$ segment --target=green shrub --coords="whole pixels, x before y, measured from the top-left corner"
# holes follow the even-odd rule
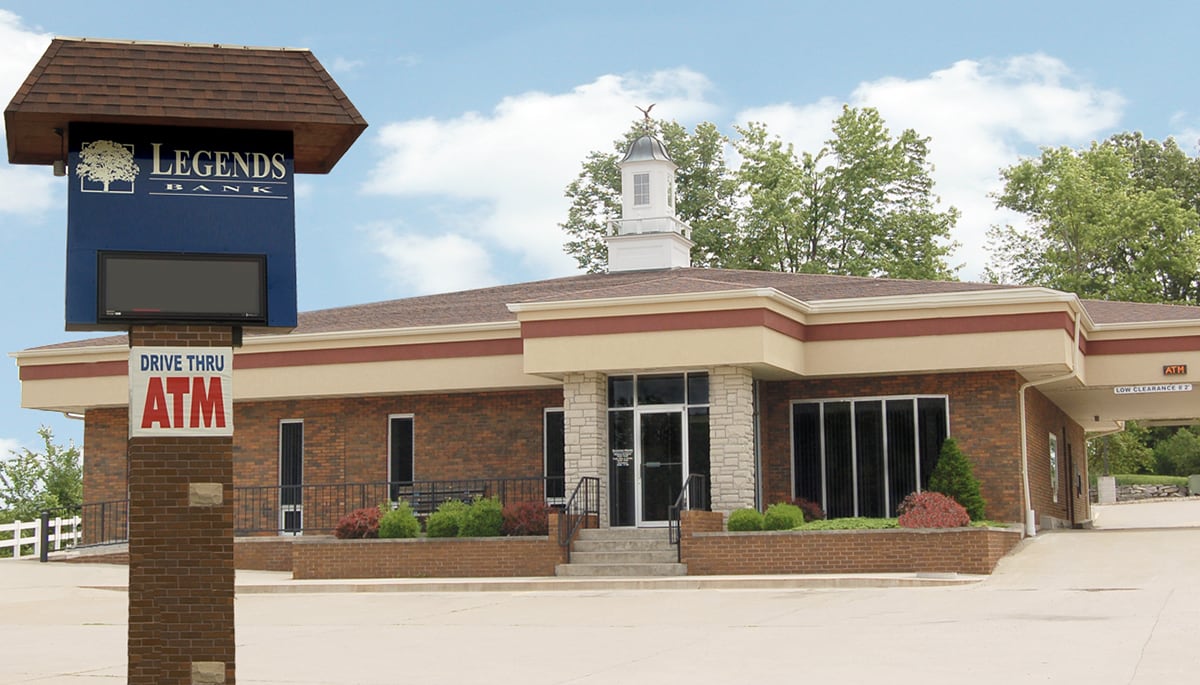
[[[763,530],[790,530],[799,526],[805,522],[804,513],[800,507],[789,503],[777,503],[769,506],[763,516],[762,526]]]
[[[985,509],[986,505],[981,493],[979,480],[974,477],[971,463],[962,452],[953,438],[947,438],[943,443],[936,466],[931,474],[927,490],[945,494],[963,506],[971,520],[981,520],[985,518]]]
[[[478,498],[469,506],[459,531],[459,537],[486,537],[501,536],[503,527],[503,508],[498,498]]]
[[[384,510],[379,520],[378,533],[379,538],[416,538],[420,532],[420,524],[409,504],[402,500],[395,509]]]
[[[761,531],[763,527],[763,515],[755,509],[749,508],[745,508],[731,512],[728,519],[727,526],[728,531],[734,532],[745,531]]]
[[[439,505],[434,512],[430,514],[426,521],[426,533],[428,537],[440,538],[449,537],[458,537],[470,505],[461,501],[455,500],[447,500]]]

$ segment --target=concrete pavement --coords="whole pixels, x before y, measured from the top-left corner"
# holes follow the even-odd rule
[[[1194,683],[1200,675],[1200,651],[1194,644],[1200,625],[1200,529],[1159,525],[1151,530],[1058,531],[1028,540],[982,582],[945,587],[708,589],[418,592],[250,592],[249,587],[291,586],[286,574],[240,573],[237,604],[238,681],[262,685],[356,683],[367,685],[422,681],[595,685],[611,683],[746,683],[803,681],[923,683],[1028,683],[1151,684]],[[122,683],[124,676],[126,594],[118,588],[124,583],[125,567],[0,562],[0,683]]]

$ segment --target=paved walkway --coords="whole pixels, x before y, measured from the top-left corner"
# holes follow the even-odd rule
[[[1066,683],[1155,685],[1198,682],[1200,653],[1194,642],[1200,625],[1200,528],[1170,528],[1180,521],[1153,520],[1154,530],[1118,529],[1052,532],[1027,541],[982,582],[943,587],[614,590],[423,592],[251,592],[250,588],[295,587],[286,574],[238,573],[238,682],[263,685],[386,684],[412,682],[567,684],[840,682],[945,683]],[[0,683],[117,683],[124,679],[126,595],[120,588],[127,570],[114,566],[0,562]],[[1097,521],[1117,522],[1105,509]],[[1123,516],[1151,515],[1134,509]]]

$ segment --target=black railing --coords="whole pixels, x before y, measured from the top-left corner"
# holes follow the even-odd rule
[[[670,543],[675,545],[677,553],[677,561],[682,563],[680,520],[681,512],[685,510],[709,510],[709,493],[705,476],[697,472],[689,475],[675,502],[670,506],[668,526]]]
[[[566,559],[569,564],[570,559],[571,543],[578,530],[586,524],[591,516],[595,516],[598,524],[600,501],[600,479],[596,477],[582,477],[572,493],[565,503],[559,516],[558,533],[559,544],[566,549]]]
[[[77,534],[70,545],[57,545],[58,550],[67,547],[88,547],[124,543],[128,538],[128,517],[129,503],[127,499],[106,502],[88,503],[73,507],[67,507],[42,511],[41,516],[40,537],[40,561],[47,561],[50,548],[51,520],[57,518],[64,519],[79,516],[81,521],[75,529]]]
[[[430,481],[318,484],[295,486],[243,486],[234,488],[234,535],[274,534],[331,533],[340,519],[354,509],[373,507],[405,500],[422,519],[447,500],[470,501],[477,497],[497,497],[503,505],[524,502],[544,502],[553,506],[562,506],[563,478],[526,477],[522,478],[490,478]],[[129,500],[116,500],[42,512],[43,523],[55,517],[80,516],[80,536],[74,547],[86,547],[128,542]],[[49,526],[43,525],[41,547],[44,562],[48,551]]]
[[[236,536],[260,533],[297,534],[308,532],[331,533],[342,517],[356,509],[380,506],[403,501],[407,502],[418,516],[424,518],[445,501],[454,500],[469,502],[476,498],[497,497],[503,505],[521,502],[545,502],[556,505],[560,499],[552,495],[562,491],[561,478],[528,477],[524,478],[489,478],[429,481],[320,484],[287,486],[234,487],[234,527]]]

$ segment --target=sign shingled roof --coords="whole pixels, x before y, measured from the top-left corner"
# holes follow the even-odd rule
[[[61,158],[66,145],[54,129],[69,133],[70,122],[292,130],[295,137],[295,170],[299,173],[328,173],[368,124],[311,52],[301,49],[67,38],[55,38],[4,111],[10,163],[48,165]]]

